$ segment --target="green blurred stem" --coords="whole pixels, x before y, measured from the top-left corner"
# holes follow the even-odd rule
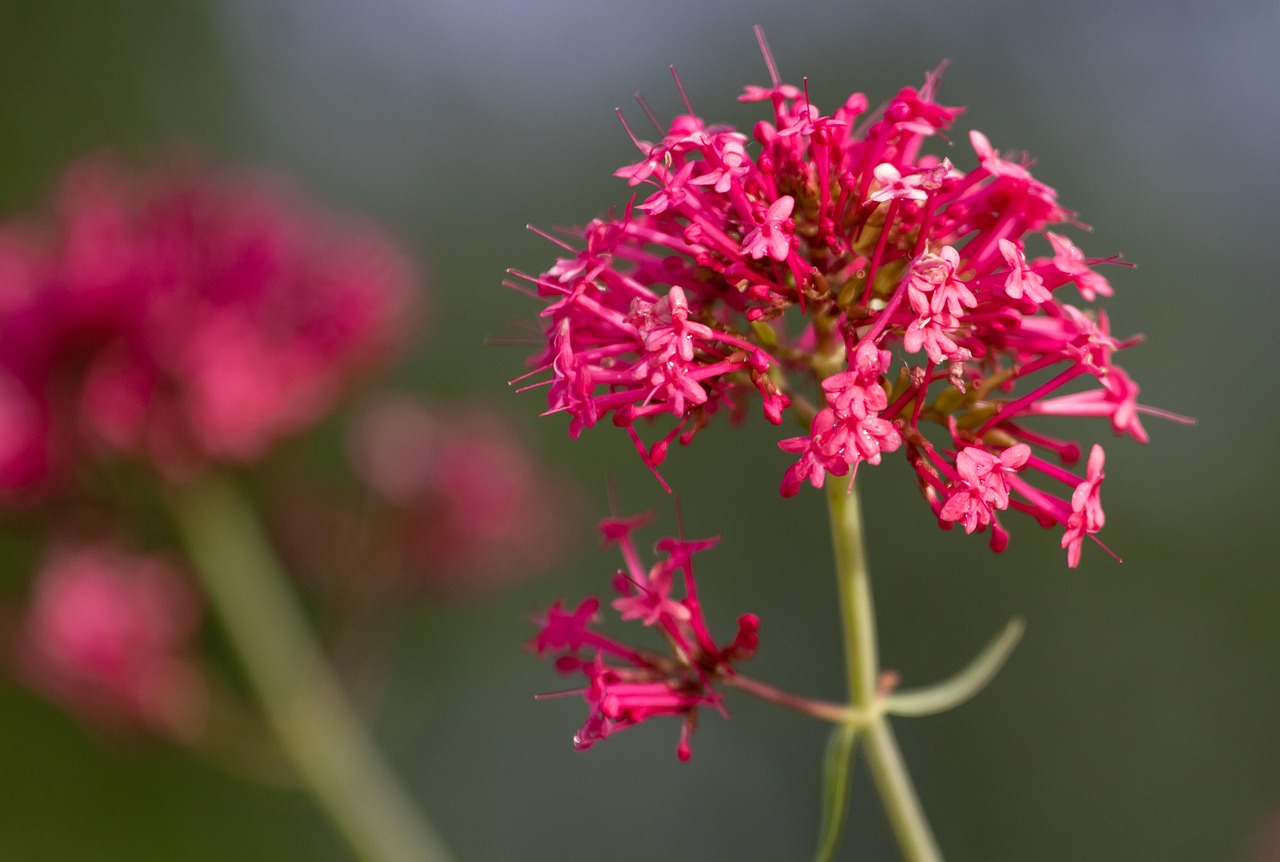
[[[439,839],[414,807],[374,747],[325,662],[284,573],[247,497],[227,478],[213,475],[171,490],[169,504],[210,601],[242,663],[284,751],[301,778],[363,862],[444,862],[451,858]]]
[[[1025,626],[1022,618],[1014,618],[997,637],[962,670],[950,678],[926,688],[904,691],[896,691],[884,698],[884,711],[889,714],[908,716],[924,716],[949,710],[973,697],[993,679],[1003,665],[1022,636]]]
[[[941,856],[878,698],[879,669],[874,616],[857,490],[830,476],[826,484],[839,591],[846,669],[851,707],[871,717],[862,727],[863,746],[882,803],[904,859],[910,862],[936,862]],[[824,781],[824,828],[817,856],[819,862],[833,857],[843,810],[835,810],[834,793],[843,797],[852,760],[853,740],[851,735],[845,747],[849,756],[833,757],[836,737],[829,746]]]

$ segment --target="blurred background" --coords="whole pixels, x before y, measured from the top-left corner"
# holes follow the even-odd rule
[[[606,424],[569,442],[563,417],[538,420],[542,396],[512,394],[505,381],[522,373],[525,348],[483,345],[535,313],[536,304],[501,287],[506,266],[543,271],[555,249],[523,228],[580,224],[627,198],[612,170],[636,158],[613,107],[639,118],[631,95],[641,90],[663,119],[680,107],[666,67],[675,64],[696,110],[710,120],[749,124],[757,115],[734,100],[744,84],[768,81],[750,27],[763,24],[786,81],[808,77],[813,101],[829,111],[856,89],[876,104],[948,58],[941,102],[969,106],[957,128],[980,128],[1002,149],[1026,150],[1064,203],[1094,228],[1089,254],[1122,254],[1139,268],[1107,271],[1118,295],[1105,303],[1117,334],[1145,333],[1149,342],[1120,357],[1149,404],[1198,417],[1193,429],[1151,419],[1145,449],[1095,423],[1079,431],[1107,444],[1106,539],[1123,564],[1088,546],[1080,569],[1068,571],[1054,533],[1011,515],[1012,546],[995,557],[982,538],[938,531],[899,460],[861,472],[884,661],[913,686],[951,674],[1016,614],[1027,618],[1027,635],[1004,671],[978,699],[942,716],[896,722],[901,744],[947,857],[972,860],[1280,860],[1280,597],[1275,532],[1280,450],[1271,440],[1279,396],[1270,364],[1280,303],[1272,274],[1280,174],[1277,164],[1280,7],[1260,0],[1227,4],[1078,2],[1025,7],[992,2],[734,3],[463,2],[459,0],[96,2],[6,0],[0,7],[0,198],[5,212],[31,208],[75,157],[108,148],[141,163],[177,147],[287,175],[321,201],[383,222],[426,273],[429,318],[394,384],[433,398],[478,397],[506,411],[528,445],[584,483],[573,556],[555,572],[490,598],[420,606],[401,627],[374,721],[378,739],[460,860],[805,859],[812,851],[825,725],[731,694],[731,721],[704,714],[688,765],[675,760],[676,724],[652,722],[578,755],[570,742],[584,715],[580,699],[532,700],[562,682],[521,650],[531,611],[605,589],[616,558],[596,550],[592,524],[607,511],[606,477],[614,483],[624,512],[655,509],[660,531],[675,531],[674,509],[621,434]],[[232,777],[179,748],[99,734],[15,684],[0,683],[0,860],[345,860],[348,852],[305,795]],[[788,460],[762,421],[713,429],[667,461],[689,536],[724,536],[698,563],[705,608],[726,637],[739,613],[759,613],[763,637],[752,675],[819,697],[841,698],[842,682],[824,502],[816,492],[784,502],[775,489]],[[859,767],[842,858],[895,859],[867,774]],[[0,575],[12,594],[25,573]]]

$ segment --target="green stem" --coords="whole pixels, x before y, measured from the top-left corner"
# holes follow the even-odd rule
[[[878,651],[868,569],[863,541],[860,507],[856,488],[846,489],[846,483],[835,477],[829,477],[826,486],[838,584],[847,678],[851,705],[867,710],[873,706],[878,678]]]
[[[993,679],[1009,656],[1019,640],[1025,627],[1021,618],[1014,618],[1001,633],[962,670],[949,679],[925,688],[906,691],[896,691],[884,698],[884,711],[890,715],[920,716],[933,714],[949,710],[973,697]]]
[[[863,726],[868,762],[890,824],[904,858],[910,862],[936,862],[941,856],[914,790],[886,717],[877,703],[879,668],[874,616],[857,493],[834,477],[828,477],[827,494],[838,581],[846,668],[851,706],[872,718]],[[824,788],[840,786],[845,777],[824,781]],[[848,770],[852,757],[834,768]]]
[[[904,859],[913,862],[939,862],[942,858],[913,786],[887,718],[882,716],[865,729],[867,760],[893,832],[897,840]]]
[[[230,480],[213,476],[171,490],[169,505],[211,603],[241,661],[281,745],[300,776],[363,862],[445,862],[451,856],[416,810],[372,744],[323,659],[270,544],[247,501]]]

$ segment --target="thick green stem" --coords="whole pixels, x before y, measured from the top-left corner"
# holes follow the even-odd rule
[[[878,679],[878,650],[868,570],[863,540],[860,508],[856,488],[846,489],[845,481],[829,476],[826,486],[838,584],[847,677],[850,703],[863,709],[870,709],[874,701]]]
[[[867,759],[887,816],[903,856],[909,862],[933,862],[941,857],[880,704],[877,690],[879,671],[875,624],[857,492],[834,477],[828,477],[827,494],[838,581],[850,706],[872,717],[863,727]],[[846,778],[839,776],[823,781],[826,788],[843,786]],[[852,758],[847,758],[839,768],[848,769]]]
[[[868,763],[892,829],[904,859],[913,862],[939,862],[942,858],[903,761],[887,717],[882,715],[865,729],[865,747]]]
[[[443,862],[451,856],[416,810],[372,744],[323,659],[281,567],[248,502],[229,479],[213,476],[172,490],[168,502],[213,607],[241,661],[285,753],[304,782],[363,862]]]

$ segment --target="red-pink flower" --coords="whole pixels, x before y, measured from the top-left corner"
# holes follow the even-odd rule
[[[956,470],[958,475],[952,485],[952,493],[938,514],[943,521],[963,522],[966,533],[971,533],[979,527],[986,527],[994,519],[994,511],[1007,509],[1009,504],[1009,489],[1006,476],[1014,474],[1026,463],[1030,455],[1030,445],[1016,444],[995,455],[977,447],[965,447],[956,457]]]
[[[1085,480],[1075,487],[1071,499],[1071,514],[1068,518],[1066,531],[1062,539],[1062,547],[1067,549],[1069,564],[1073,568],[1078,564],[1083,538],[1097,533],[1106,522],[1099,498],[1099,487],[1104,476],[1103,469],[1105,457],[1103,448],[1094,444],[1089,458]]]
[[[584,750],[615,732],[651,718],[665,716],[682,718],[682,731],[676,754],[683,761],[691,756],[690,737],[696,725],[698,708],[708,706],[725,713],[716,682],[734,675],[733,664],[751,658],[758,644],[758,619],[750,613],[739,618],[735,639],[720,647],[712,637],[698,601],[691,556],[714,545],[716,540],[689,541],[667,537],[655,548],[666,556],[648,568],[642,564],[631,533],[649,519],[608,519],[600,525],[607,545],[619,545],[626,566],[613,577],[617,597],[612,604],[623,620],[637,620],[661,633],[669,650],[664,653],[630,647],[595,630],[599,601],[591,597],[567,612],[558,601],[534,621],[540,629],[527,646],[540,657],[554,654],[556,670],[565,675],[583,675],[586,685],[580,690],[589,707],[589,717],[574,739],[576,749]]]
[[[210,459],[242,462],[258,459],[279,439],[297,433],[326,413],[353,380],[379,363],[399,340],[413,300],[409,265],[381,234],[365,226],[343,225],[262,177],[219,175],[190,165],[136,177],[106,159],[75,164],[61,182],[52,224],[15,221],[0,226],[0,457],[0,493],[41,487],[69,472],[85,454],[120,453],[143,457],[169,475],[185,475]]]
[[[780,81],[766,49],[771,85],[748,87],[742,98],[772,111],[746,135],[684,113],[657,144],[638,142],[642,160],[617,171],[632,184],[632,201],[582,230],[581,242],[539,277],[523,276],[543,300],[546,348],[529,361],[548,392],[548,413],[568,412],[572,436],[608,417],[627,430],[645,463],[656,472],[674,440],[688,445],[717,413],[740,420],[758,395],[765,418],[778,425],[789,411],[806,434],[782,438],[779,446],[796,457],[781,482],[787,496],[901,449],[931,508],[946,526],[958,522],[971,532],[993,529],[993,547],[1003,548],[1006,536],[993,512],[1004,507],[1027,512],[1043,525],[1067,527],[1073,509],[1062,493],[1083,480],[1069,470],[1081,447],[1033,428],[1029,418],[1043,414],[1106,415],[1117,432],[1146,440],[1138,413],[1159,413],[1136,403],[1136,388],[1110,355],[1137,342],[1112,339],[1103,314],[1066,304],[1075,293],[1088,302],[1113,290],[1095,267],[1117,260],[1089,258],[1053,226],[1076,222],[1051,188],[1032,177],[1029,160],[1003,158],[979,131],[969,134],[970,155],[947,146],[945,158],[928,150],[963,110],[938,103],[939,73],[929,75],[921,89],[905,88],[864,120],[868,100],[857,93],[827,116],[801,90]],[[666,427],[652,443],[640,436],[650,422]],[[989,457],[999,473],[976,473]],[[858,357],[885,357],[861,370]]]
[[[51,554],[36,577],[30,603],[16,636],[14,657],[18,674],[43,695],[91,721],[118,729],[136,725],[167,736],[187,739],[199,731],[207,707],[203,674],[190,653],[201,610],[194,592],[172,565],[157,558],[135,556],[107,544],[60,548]]]

